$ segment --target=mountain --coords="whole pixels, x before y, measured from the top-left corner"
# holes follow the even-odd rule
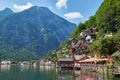
[[[9,15],[13,13],[13,11],[11,9],[7,8],[3,9],[5,10],[0,11],[0,19],[2,19]]]
[[[76,26],[75,24],[69,22],[53,13],[47,8],[45,7],[41,7],[35,6],[28,9],[26,10],[18,13],[14,13],[8,16],[2,20],[0,22],[0,59],[5,59],[22,60],[27,60],[36,59],[37,57],[49,52],[50,51],[58,47],[61,42],[66,41],[66,40],[72,31],[73,31]]]

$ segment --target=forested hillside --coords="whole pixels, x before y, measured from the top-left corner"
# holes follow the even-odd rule
[[[79,37],[81,30],[85,30],[95,28],[97,28],[98,32],[96,33],[97,37],[96,40],[94,40],[90,47],[91,51],[91,54],[99,56],[103,55],[104,56],[110,55],[114,53],[114,52],[118,50],[117,47],[118,46],[120,45],[120,0],[104,0],[104,1],[99,8],[96,13],[96,14],[90,17],[89,20],[88,20],[84,23],[79,23],[79,25],[78,26],[70,36],[70,37],[75,38],[79,38]],[[107,34],[111,34],[114,36],[110,37],[103,37]]]

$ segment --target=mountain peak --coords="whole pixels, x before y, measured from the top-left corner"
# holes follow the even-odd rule
[[[14,13],[13,12],[10,8],[5,8],[4,10],[0,11],[0,19],[1,19],[9,15],[10,14]]]
[[[27,10],[38,11],[48,11],[46,12],[51,11],[46,7],[44,7],[34,6],[30,8]]]
[[[6,8],[0,12],[6,12],[13,13],[13,11],[9,8]]]
[[[39,9],[49,9],[47,7],[39,6],[34,6],[30,8]]]

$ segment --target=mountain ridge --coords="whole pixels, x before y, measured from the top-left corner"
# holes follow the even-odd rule
[[[0,20],[4,18],[9,15],[14,13],[10,8],[6,8],[0,11]]]
[[[2,59],[6,57],[6,59],[8,58],[22,60],[26,59],[31,55],[32,57],[38,55],[40,56],[58,47],[61,42],[66,41],[69,35],[73,30],[76,26],[75,24],[69,22],[62,18],[58,16],[52,12],[47,8],[45,7],[41,7],[35,6],[21,12],[15,13],[12,14],[6,17],[0,21],[0,43],[1,45],[0,50],[0,54],[3,56],[0,56],[1,58]],[[12,54],[12,57],[10,57],[9,53],[6,56],[7,52],[9,52]],[[24,55],[25,53],[27,56],[28,57],[24,56],[24,59],[20,57]],[[15,58],[15,57],[19,55],[20,55],[19,57]],[[31,53],[32,54],[28,55],[30,51]],[[8,50],[5,49],[8,48]],[[5,50],[7,51],[4,51]]]

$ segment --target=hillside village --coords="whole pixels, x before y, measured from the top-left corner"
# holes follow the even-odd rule
[[[43,59],[42,58],[42,63],[47,63],[44,65],[50,65],[52,62],[57,63],[56,66],[65,67],[71,67],[82,68],[86,66],[86,70],[89,67],[96,69],[96,67],[100,67],[98,68],[103,69],[107,66],[105,65],[111,64],[112,66],[113,62],[113,57],[117,55],[120,55],[120,47],[118,46],[119,49],[114,53],[112,55],[106,56],[102,56],[104,55],[99,56],[93,55],[91,50],[90,47],[92,43],[96,40],[97,36],[97,34],[98,30],[95,28],[90,28],[92,29],[82,30],[79,32],[79,36],[76,38],[69,38],[64,45],[61,46],[57,49],[51,53],[49,53],[49,56]],[[103,34],[103,38],[113,37],[115,35],[112,33],[108,34]],[[117,64],[117,68],[119,71],[120,72],[119,66]],[[120,59],[117,59],[117,61],[120,61]]]
[[[90,45],[92,44],[92,40],[93,41],[96,39],[97,35],[96,34],[98,30],[95,28],[91,29],[85,30],[81,30],[79,34],[79,38],[69,38],[64,46],[59,48],[54,51],[53,51],[52,55],[47,57],[47,59],[49,59],[53,57],[57,56],[57,58],[63,57],[64,59],[64,57],[67,58],[71,57],[72,54],[79,55],[83,55],[83,54],[87,56],[85,57],[91,57],[90,52]],[[105,34],[104,37],[114,36],[113,35],[113,34]]]

